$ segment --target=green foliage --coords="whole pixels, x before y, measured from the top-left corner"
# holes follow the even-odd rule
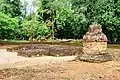
[[[110,42],[116,42],[116,41],[119,37],[120,20],[119,16],[119,11],[120,1],[118,0],[41,0],[41,3],[39,7],[38,12],[40,16],[39,18],[43,21],[47,22],[48,20],[52,21],[51,17],[52,18],[54,18],[57,32],[56,33],[58,38],[82,38],[82,37],[86,32],[89,25],[93,23],[97,23],[102,25],[103,26],[103,30],[104,32],[107,36]]]
[[[52,38],[55,35],[56,38],[75,38],[75,39],[79,38],[81,39],[86,32],[90,24],[97,23],[102,25],[103,31],[107,36],[109,40],[109,42],[120,42],[120,0],[33,0],[31,6],[26,0],[23,5],[23,7],[20,1],[21,0],[0,0],[0,21],[1,21],[0,25],[0,29],[1,39],[3,39],[3,34],[6,39],[6,36],[11,39],[26,39],[31,38],[29,39],[35,38],[39,39],[39,38],[47,36],[48,34],[52,34]],[[31,9],[30,14],[27,14],[27,7],[29,4],[30,11]],[[34,12],[34,8],[33,10],[32,7],[36,8],[38,12]],[[9,36],[12,35],[13,37]],[[19,29],[18,27],[19,25]]]
[[[52,34],[51,33],[48,27],[44,24],[39,24],[39,26],[37,32],[37,39],[47,36],[48,34]]]
[[[19,0],[1,0],[0,3],[1,4],[0,7],[0,11],[13,17],[17,17],[22,15],[22,8],[21,1]]]
[[[103,30],[104,32],[107,36],[110,42],[116,42],[117,38],[119,38],[119,28],[120,20],[119,15],[117,11],[117,6],[119,10],[119,5],[117,5],[119,1],[117,3],[117,0],[74,0],[76,1],[71,0],[69,7],[64,7],[64,9],[60,8],[63,10],[58,10],[57,15],[61,17],[56,18],[58,19],[58,24],[60,24],[59,26],[61,26],[60,30],[58,29],[59,33],[58,33],[60,38],[60,34],[61,34],[63,38],[82,38],[82,37],[85,33],[86,32],[89,25],[93,23],[97,23],[102,25],[103,26]],[[64,2],[63,4],[65,4]],[[57,26],[58,27],[58,25]]]
[[[53,17],[55,21],[53,22],[57,22],[55,24],[56,31],[57,30],[56,34],[57,36],[55,37],[62,38],[82,38],[83,34],[85,34],[86,29],[87,21],[84,14],[83,13],[77,14],[79,13],[74,13],[75,9],[74,10],[72,4],[71,0],[49,0],[49,2],[46,1],[48,0],[42,0],[47,2],[45,3],[44,1],[45,6],[44,4],[41,8],[40,6],[41,15],[43,13],[41,12],[46,13],[45,16],[45,17],[49,18],[46,16],[49,16],[51,18]],[[48,20],[45,18],[41,16],[43,19]],[[50,14],[52,14],[53,15],[48,15]],[[51,13],[54,12],[54,14]],[[51,19],[47,19],[49,20],[51,20]],[[49,14],[47,14],[48,12]]]
[[[1,11],[3,15],[4,14],[8,16],[8,18],[6,21],[6,23],[10,23],[10,21],[8,19],[13,19],[13,21],[16,21],[14,23],[17,24],[17,29],[13,30],[9,31],[11,30],[6,30],[7,34],[8,33],[10,33],[10,36],[9,34],[7,35],[9,36],[5,35],[2,36],[7,36],[7,40],[8,39],[10,38],[11,40],[11,38],[14,39],[20,39],[22,35],[21,34],[21,28],[20,30],[21,24],[21,20],[23,15],[22,14],[22,9],[23,11],[22,7],[23,8],[20,0],[0,0],[0,13]],[[8,24],[4,25],[6,24],[3,25],[8,26],[10,25]],[[0,19],[2,20],[2,16]],[[15,24],[11,24],[13,25]],[[2,31],[1,33],[3,33]]]
[[[117,3],[117,12],[120,13],[120,0],[118,0]]]
[[[38,39],[42,37],[47,36],[49,32],[49,29],[45,26],[46,25],[41,23],[35,19],[31,19],[33,20],[24,20],[22,23],[22,30],[24,35],[28,37],[30,38],[28,39],[32,40],[33,38],[37,39],[36,38]]]
[[[0,39],[15,39],[17,36],[19,30],[18,27],[18,23],[17,19],[13,18],[11,18],[5,14],[1,12],[0,13]]]

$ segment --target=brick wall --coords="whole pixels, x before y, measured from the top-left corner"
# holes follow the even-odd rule
[[[106,50],[107,48],[107,42],[103,41],[99,41],[95,42],[94,40],[94,42],[90,41],[84,41],[83,44],[83,52],[86,54],[98,54],[98,53]]]

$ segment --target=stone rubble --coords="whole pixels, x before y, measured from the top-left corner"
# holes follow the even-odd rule
[[[78,55],[78,59],[82,60],[82,61],[97,62],[103,62],[112,60],[112,56],[109,55],[106,50],[107,50],[107,41],[108,41],[106,36],[102,31],[101,25],[95,24],[91,25],[90,26],[87,33],[83,36],[83,51],[82,49],[83,53],[83,54],[79,56]]]

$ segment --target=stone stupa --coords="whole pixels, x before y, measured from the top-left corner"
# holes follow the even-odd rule
[[[106,48],[107,50],[107,42],[108,40],[106,36],[102,31],[101,25],[95,24],[91,25],[90,26],[87,33],[83,36],[83,54],[78,57],[79,59],[83,61],[96,62],[103,62],[112,60],[112,59],[111,55],[108,54]]]

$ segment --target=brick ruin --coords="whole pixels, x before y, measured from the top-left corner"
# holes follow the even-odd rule
[[[112,58],[109,54],[109,52],[108,54],[106,50],[107,48],[107,41],[108,41],[106,36],[102,31],[101,25],[95,24],[91,25],[90,26],[87,33],[83,36],[83,54],[78,56],[78,59],[83,61],[96,62],[103,62],[112,60]]]
[[[87,54],[97,54],[101,52],[106,50],[107,48],[107,41],[108,41],[106,36],[102,31],[101,25],[93,24],[95,25],[90,25],[90,26],[87,33],[84,35],[83,40],[83,52]]]

